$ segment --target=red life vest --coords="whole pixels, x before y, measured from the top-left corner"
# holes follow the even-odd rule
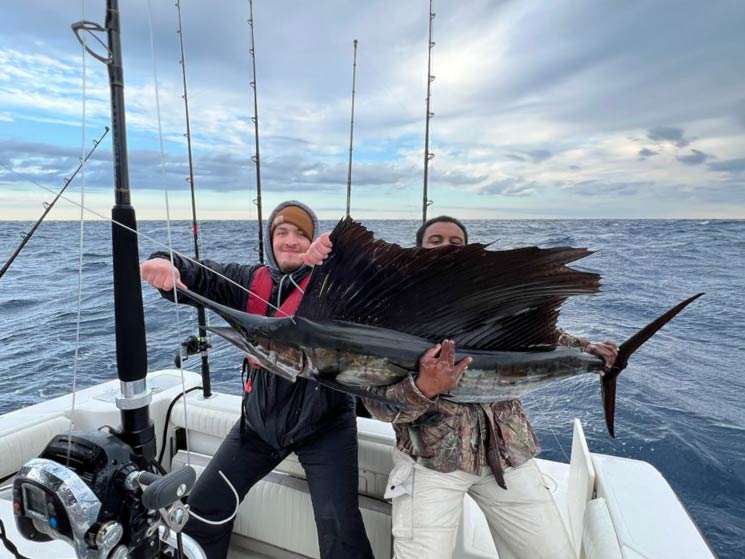
[[[247,313],[266,316],[268,312],[270,299],[274,285],[274,281],[268,268],[264,266],[255,271],[252,278],[246,309]],[[274,315],[279,318],[292,316],[296,313],[311,276],[310,272],[300,283],[286,298]],[[250,374],[245,386],[246,393],[252,391]],[[257,368],[262,367],[248,356],[247,359],[252,367]]]

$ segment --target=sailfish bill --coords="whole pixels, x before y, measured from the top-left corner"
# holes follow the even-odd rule
[[[435,249],[405,248],[378,240],[364,227],[347,217],[338,223],[331,235],[333,251],[324,264],[314,269],[295,317],[267,317],[248,314],[225,306],[186,290],[184,294],[222,316],[230,326],[210,329],[234,344],[269,371],[291,381],[304,377],[336,390],[381,399],[379,387],[394,384],[418,371],[418,360],[427,349],[447,338],[455,341],[457,361],[468,355],[473,360],[453,389],[439,397],[460,403],[482,403],[517,398],[559,380],[604,369],[604,359],[576,348],[556,346],[560,332],[556,325],[560,307],[568,297],[599,292],[600,275],[567,267],[571,263],[590,254],[587,249],[566,247],[546,248],[531,247],[502,251],[488,251],[480,244]],[[601,377],[606,424],[612,436],[617,375],[626,367],[630,355],[700,294],[680,303],[621,344],[615,364]]]

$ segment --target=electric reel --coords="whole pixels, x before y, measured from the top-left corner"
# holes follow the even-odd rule
[[[205,557],[198,545],[181,532],[189,517],[188,507],[180,501],[193,487],[197,475],[191,467],[185,467],[164,476],[150,472],[143,457],[137,454],[114,434],[98,431],[58,435],[50,442],[40,456],[27,462],[18,472],[13,485],[13,510],[18,531],[26,539],[38,542],[62,540],[73,546],[78,559],[148,559],[181,556],[181,549],[185,549],[185,558],[200,559]]]

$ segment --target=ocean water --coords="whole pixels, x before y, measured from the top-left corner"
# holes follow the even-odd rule
[[[525,397],[524,403],[542,441],[544,458],[563,460],[570,453],[572,419],[581,418],[592,451],[649,461],[663,473],[698,524],[714,551],[723,559],[745,558],[745,269],[745,221],[625,220],[466,221],[472,241],[492,242],[495,249],[529,245],[550,246],[585,246],[597,251],[576,266],[603,274],[603,290],[599,296],[573,298],[563,308],[559,324],[569,331],[596,340],[622,340],[678,301],[701,291],[707,294],[685,310],[640,350],[619,378],[615,440],[606,435],[597,379],[589,374],[556,384]],[[0,414],[71,391],[78,295],[79,224],[70,222],[45,222],[0,283]],[[109,224],[103,222],[85,223],[82,281],[82,309],[77,388],[116,378]],[[171,367],[180,340],[196,331],[196,311],[181,308],[181,334],[176,331],[175,308],[146,285],[144,292],[150,370]],[[254,262],[257,256],[255,223],[220,221],[202,224],[202,257],[223,261]],[[240,354],[225,342],[215,338],[210,355],[214,390],[240,393]],[[413,221],[368,221],[364,224],[388,241],[410,245],[418,224]],[[0,266],[19,242],[19,233],[28,229],[30,223],[0,222]],[[189,222],[172,222],[173,247],[191,255],[192,243]],[[168,235],[164,222],[142,222],[139,230],[165,244]],[[143,258],[160,247],[142,238],[139,246]],[[198,370],[198,357],[188,359],[186,366]]]

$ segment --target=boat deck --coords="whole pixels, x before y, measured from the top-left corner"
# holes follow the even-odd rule
[[[620,559],[633,556],[702,559],[715,557],[669,484],[653,466],[644,462],[589,452],[579,420],[575,420],[570,464],[536,460],[577,550],[587,559]],[[233,530],[231,559],[315,559],[319,555],[313,514],[304,470],[292,454],[252,489],[240,507]],[[112,381],[77,392],[77,413],[71,422],[70,396],[60,397],[0,416],[0,478],[14,474],[28,459],[38,456],[53,435],[66,431],[73,422],[77,430],[94,430],[103,425],[115,425],[120,415],[114,404],[119,382]],[[393,430],[389,424],[363,419],[358,420],[359,446],[360,509],[377,558],[388,559],[392,554],[390,505],[382,498],[392,464]],[[166,442],[169,448],[177,430],[188,433],[190,452],[179,450],[168,460],[171,468],[189,464],[200,473],[240,414],[240,397],[221,394],[205,399],[194,391],[185,397],[188,419],[183,405],[173,407]],[[484,517],[470,497],[466,498],[455,554],[455,559],[499,559]],[[0,489],[0,513],[9,537],[24,555],[33,559],[73,559],[73,548],[62,542],[34,543],[22,540],[15,528],[10,491]],[[161,371],[149,374],[148,383],[154,394],[150,409],[157,433],[163,433],[167,405],[182,391],[179,371]],[[187,386],[197,385],[200,376],[188,372]],[[13,557],[0,545],[0,559]]]

